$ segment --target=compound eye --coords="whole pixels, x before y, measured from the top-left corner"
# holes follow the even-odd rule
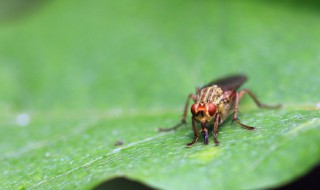
[[[213,103],[209,103],[208,106],[208,112],[210,116],[213,116],[216,112],[216,107]]]
[[[197,113],[197,109],[198,105],[197,104],[193,104],[191,107],[191,113],[194,115],[198,114]]]

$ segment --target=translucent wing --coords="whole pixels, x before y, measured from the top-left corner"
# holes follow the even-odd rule
[[[213,81],[209,83],[202,87],[201,86],[201,90],[203,88],[209,87],[215,85],[216,85],[222,89],[223,91],[227,91],[229,90],[234,91],[240,87],[247,79],[247,77],[243,75],[232,75],[234,76],[230,76]]]

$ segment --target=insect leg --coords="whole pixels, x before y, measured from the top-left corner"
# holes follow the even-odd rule
[[[187,116],[189,103],[190,99],[193,99],[195,102],[197,98],[196,97],[194,94],[189,94],[186,101],[183,114],[182,118],[180,122],[181,123],[179,123],[174,126],[170,128],[159,128],[159,131],[170,131],[178,129],[178,128],[184,124],[186,124],[186,118]]]
[[[240,94],[243,91],[239,92],[236,92],[235,95],[235,99],[234,110],[233,121],[231,122],[237,122],[235,123],[246,129],[251,130],[255,129],[255,128],[244,124],[240,122],[240,121],[237,116],[238,111],[238,107]]]
[[[197,141],[199,137],[199,133],[195,123],[195,119],[193,115],[192,117],[192,125],[194,133],[194,140],[190,143],[187,144],[188,147],[191,147],[196,141],[197,143]]]
[[[212,134],[213,133],[214,142],[217,146],[219,143],[219,141],[217,139],[218,128],[220,121],[220,114],[217,114],[215,118],[214,126],[213,130]]]
[[[202,124],[202,133],[204,141],[204,145],[205,143],[207,146],[208,142],[208,130],[206,124]]]
[[[281,106],[281,104],[273,105],[267,105],[260,102],[257,98],[253,92],[247,89],[244,89],[240,91],[239,94],[239,99],[240,99],[244,96],[242,95],[248,94],[254,101],[259,108],[264,108],[273,109],[280,108]]]

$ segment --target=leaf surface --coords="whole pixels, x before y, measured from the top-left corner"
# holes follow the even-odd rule
[[[101,1],[96,4],[89,1],[78,2],[57,0],[43,5],[31,14],[17,20],[0,23],[0,114],[0,159],[1,163],[0,182],[1,189],[90,189],[107,180],[120,176],[125,176],[159,189],[240,189],[255,189],[276,187],[287,183],[306,173],[320,161],[320,116],[318,95],[320,91],[319,48],[320,35],[319,14],[314,8],[287,1],[283,3],[272,2],[230,1]],[[245,73],[249,79],[243,87],[253,90],[262,102],[270,104],[282,103],[284,108],[277,110],[263,110],[256,108],[250,98],[244,98],[241,103],[239,117],[243,123],[256,127],[256,131],[248,131],[226,121],[219,129],[220,146],[214,146],[212,135],[208,146],[204,145],[201,138],[191,149],[184,146],[193,140],[193,135],[189,119],[186,126],[174,132],[160,133],[156,130],[161,127],[171,127],[179,121],[187,95],[199,86],[216,78],[233,73]]]

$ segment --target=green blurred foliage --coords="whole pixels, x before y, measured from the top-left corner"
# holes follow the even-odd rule
[[[265,99],[291,103],[311,103],[317,101],[317,97],[310,95],[318,92],[316,87],[308,84],[316,84],[320,82],[318,65],[319,59],[319,29],[317,12],[310,11],[296,7],[286,7],[273,3],[209,1],[123,1],[119,2],[111,1],[99,2],[55,1],[46,4],[34,14],[11,23],[4,23],[0,26],[1,102],[2,108],[18,109],[64,109],[65,107],[77,109],[102,109],[115,107],[132,108],[141,107],[145,108],[174,107],[180,105],[181,99],[196,86],[223,75],[238,72],[248,74],[251,80],[249,86]]]

